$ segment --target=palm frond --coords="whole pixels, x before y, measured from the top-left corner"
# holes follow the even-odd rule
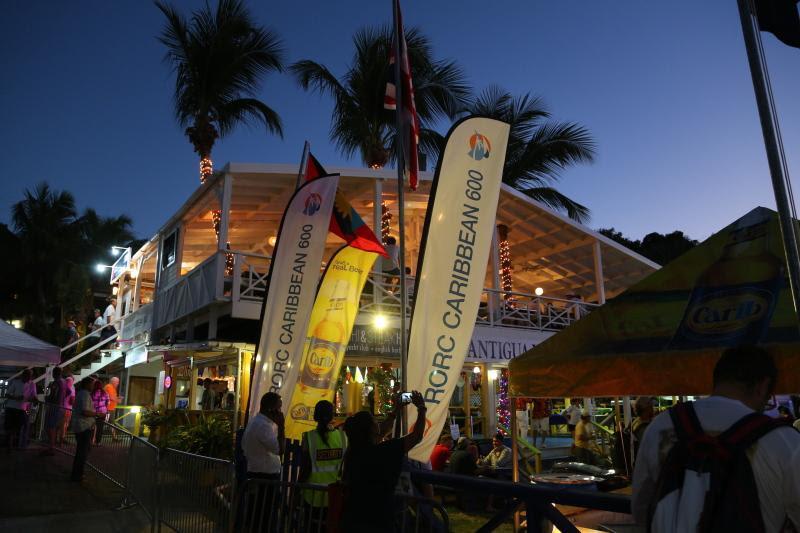
[[[283,137],[282,121],[276,112],[265,104],[257,99],[245,98],[235,100],[231,101],[217,108],[217,122],[219,126],[220,135],[224,135],[231,130],[238,124],[243,123],[247,124],[253,121],[259,122],[264,125],[267,131]]]
[[[588,208],[572,200],[561,193],[550,187],[532,187],[519,190],[521,192],[557,211],[565,211],[568,217],[580,223],[586,223],[590,220],[591,212]]]

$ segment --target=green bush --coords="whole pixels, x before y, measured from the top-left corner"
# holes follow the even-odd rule
[[[233,455],[233,438],[230,420],[224,417],[204,416],[197,424],[180,426],[173,429],[166,438],[166,447],[199,455],[223,459],[231,459]]]

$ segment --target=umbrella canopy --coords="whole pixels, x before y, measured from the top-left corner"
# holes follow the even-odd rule
[[[559,334],[555,335],[510,363],[509,393],[517,397],[617,396],[626,395],[697,395],[710,393],[713,367],[724,348],[740,344],[756,344],[768,350],[775,358],[780,373],[776,393],[800,392],[800,332],[789,289],[777,213],[760,206],[749,213]]]
[[[0,320],[0,364],[11,366],[26,366],[52,364],[57,364],[61,362],[61,352],[59,347],[44,342],[12,326],[4,321]]]

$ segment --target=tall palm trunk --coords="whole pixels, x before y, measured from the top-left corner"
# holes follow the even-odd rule
[[[195,125],[187,128],[186,133],[194,147],[195,152],[200,156],[200,181],[202,185],[213,174],[213,162],[211,158],[211,154],[214,143],[219,136],[217,129],[214,126],[207,118],[204,117],[195,121]]]

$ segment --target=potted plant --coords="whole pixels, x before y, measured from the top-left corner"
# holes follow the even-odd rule
[[[143,409],[141,418],[142,422],[149,430],[148,440],[154,443],[158,443],[161,439],[162,428],[168,423],[172,416],[163,404],[161,404],[155,407],[150,406]]]

